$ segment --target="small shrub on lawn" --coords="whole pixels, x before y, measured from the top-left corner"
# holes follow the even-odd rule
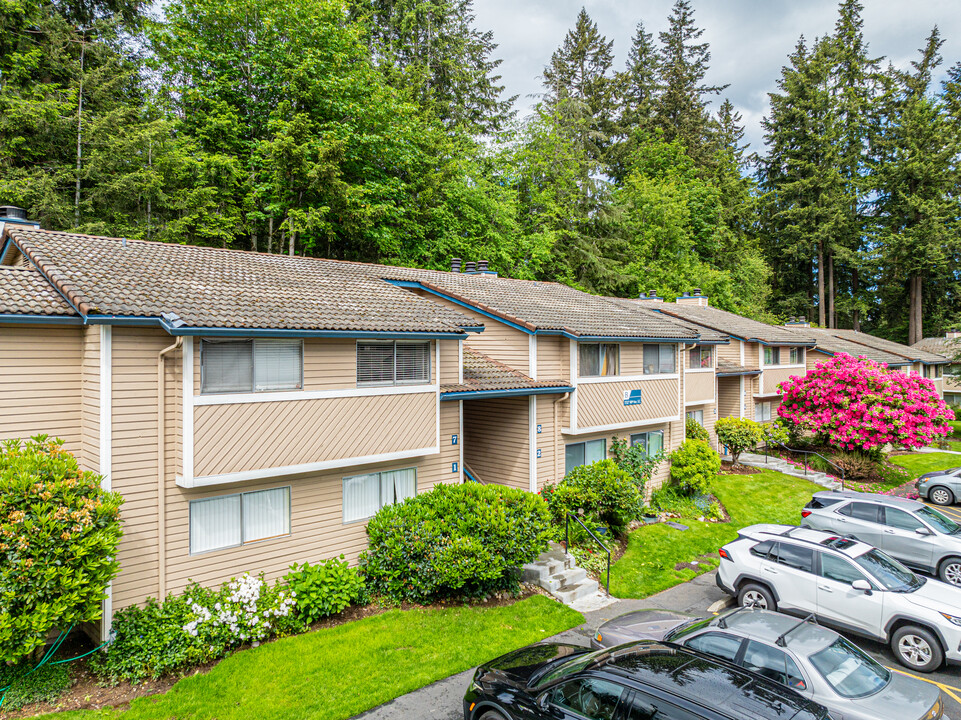
[[[764,440],[767,446],[773,449],[778,449],[782,446],[787,446],[791,441],[791,431],[780,418],[779,420],[761,425]]]
[[[32,672],[36,665],[36,661],[23,660],[18,663],[8,666],[0,665],[0,688],[11,686],[4,697],[3,710],[8,712],[20,709],[26,705],[41,702],[54,703],[71,685],[70,675],[66,664],[47,664]]]
[[[461,485],[441,484],[402,503],[383,507],[368,524],[369,547],[361,556],[360,563],[370,591],[385,595],[394,600],[424,603],[450,597],[483,597],[502,590],[515,591],[518,586],[517,569],[536,558],[547,547],[550,519],[548,507],[540,496],[514,488],[468,483]]]
[[[364,594],[364,582],[355,569],[350,567],[342,554],[339,560],[333,558],[312,566],[308,563],[291,566],[291,570],[284,578],[291,591],[295,593],[298,617],[307,624],[311,624],[326,617],[340,613]]]
[[[711,480],[715,477],[720,469],[721,463],[719,454],[713,450],[706,441],[698,440],[686,440],[671,456],[671,480],[680,492],[687,495],[700,495],[708,492]]]
[[[699,423],[695,419],[688,417],[685,424],[685,433],[686,439],[700,440],[705,442],[709,442],[709,432]]]
[[[760,424],[752,420],[744,418],[724,417],[717,420],[715,424],[715,430],[720,444],[727,447],[732,457],[732,464],[736,465],[739,457],[742,452],[756,448],[762,441],[764,437]]]
[[[218,591],[191,584],[182,595],[169,595],[161,604],[151,598],[144,608],[134,606],[120,611],[113,616],[114,639],[104,650],[91,656],[91,667],[98,675],[115,680],[139,681],[145,678],[157,678],[169,673],[223,657],[228,651],[245,643],[286,635],[302,630],[304,625],[297,616],[295,593],[280,582],[271,586],[260,577],[245,575],[224,584]]]
[[[640,515],[643,504],[643,496],[640,488],[631,475],[612,460],[608,459],[574,468],[558,485],[547,484],[542,491],[555,524],[563,526],[566,513],[581,514],[610,528],[616,534],[622,532],[628,523]]]

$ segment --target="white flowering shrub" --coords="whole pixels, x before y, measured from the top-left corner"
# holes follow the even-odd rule
[[[272,584],[265,582],[263,575],[255,576],[246,573],[214,591],[192,583],[181,596],[170,595],[161,604],[151,599],[145,608],[131,607],[115,614],[113,624],[114,639],[105,650],[92,656],[91,666],[99,675],[115,680],[123,679],[134,681],[161,676],[220,658],[235,647],[301,631],[307,626],[297,613],[296,593],[282,581]]]

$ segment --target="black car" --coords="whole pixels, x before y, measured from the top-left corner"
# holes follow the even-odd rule
[[[537,644],[509,653],[478,668],[464,700],[464,720],[746,720],[830,720],[826,709],[782,685],[728,663],[672,643],[643,640],[596,651],[568,644]]]

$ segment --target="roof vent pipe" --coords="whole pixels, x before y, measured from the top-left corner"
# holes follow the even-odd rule
[[[686,291],[685,290],[682,294],[682,297],[690,297],[690,292]]]
[[[702,293],[701,288],[694,288],[692,295],[696,296],[700,296]]]
[[[461,258],[455,257],[450,260],[450,268],[451,272],[455,273],[459,273],[461,270],[462,261]]]
[[[477,263],[477,271],[482,273],[488,271],[488,260],[479,260]]]
[[[27,214],[25,209],[15,206],[0,206],[0,217],[9,219],[22,220],[27,220]]]
[[[472,274],[476,272],[476,263],[473,261],[467,261],[465,264],[465,272]]]

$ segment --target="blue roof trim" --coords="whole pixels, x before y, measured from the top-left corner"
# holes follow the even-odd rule
[[[163,325],[172,336],[249,337],[296,337],[309,338],[314,337],[333,338],[380,339],[465,339],[468,333],[412,332],[339,331],[323,330],[218,328],[202,327],[174,327],[163,321]]]
[[[575,391],[574,386],[562,386],[558,387],[520,388],[497,390],[473,391],[460,391],[442,392],[440,395],[440,401],[451,400],[495,398],[513,396],[524,396],[546,394],[561,394]]]
[[[479,308],[471,304],[453,297],[445,293],[424,286],[422,282],[414,281],[396,280],[386,279],[384,281],[397,287],[419,289],[446,300],[460,306],[471,310],[496,321],[502,323],[527,334],[535,334],[531,330]]]
[[[61,316],[18,314],[0,314],[0,323],[25,324],[47,324],[70,325],[82,325],[83,321],[81,317],[75,316]]]

